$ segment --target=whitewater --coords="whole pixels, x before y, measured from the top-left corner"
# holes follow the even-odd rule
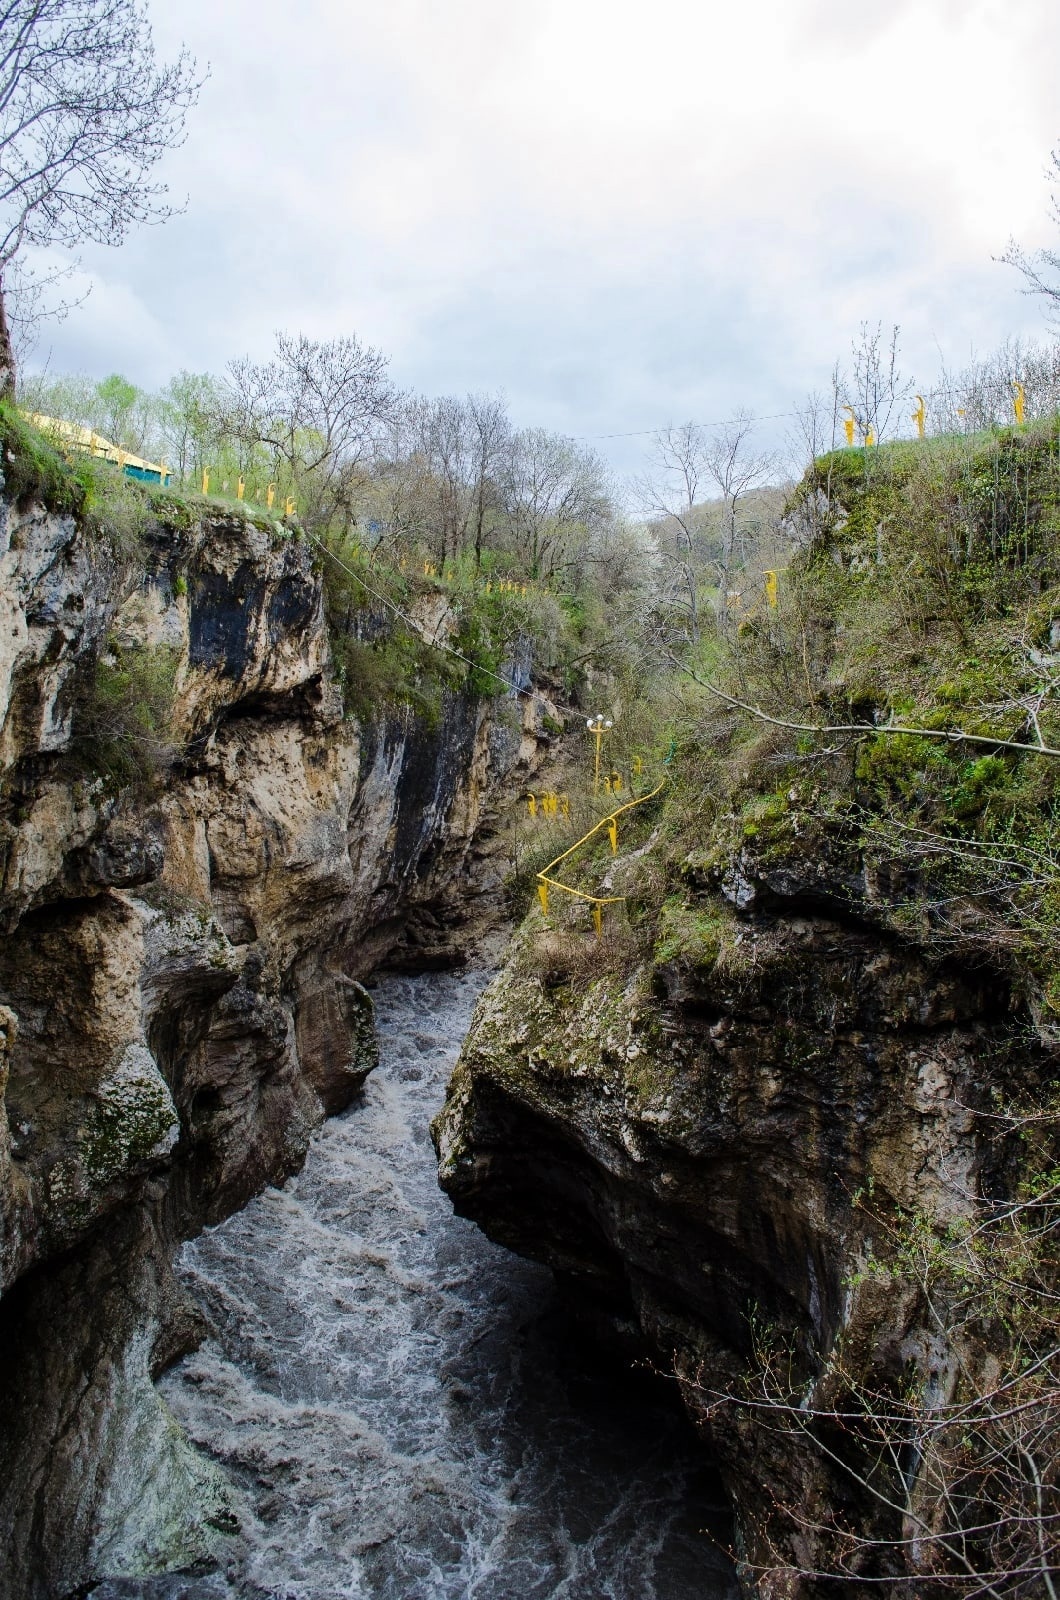
[[[437,1185],[429,1132],[486,972],[385,977],[374,990],[382,1060],[357,1104],[319,1129],[301,1174],[184,1247],[180,1271],[213,1330],[203,1346],[166,1373],[159,1387],[181,1426],[229,1478],[236,1529],[224,1535],[223,1569],[178,1594],[313,1600],[723,1600],[737,1593],[732,1569],[720,1549],[726,1526],[716,1483],[665,1386],[609,1366],[580,1343],[557,1300],[548,1271],[496,1247],[453,1210]]]

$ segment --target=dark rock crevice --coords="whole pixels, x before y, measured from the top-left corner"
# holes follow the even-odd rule
[[[718,955],[700,964],[674,959],[580,979],[548,971],[550,944],[533,915],[518,937],[506,970],[483,997],[435,1131],[442,1181],[457,1208],[505,1246],[553,1266],[597,1330],[627,1343],[677,1379],[690,1414],[721,1463],[753,1562],[813,1567],[812,1530],[845,1513],[865,1537],[902,1538],[850,1472],[760,1415],[724,1399],[741,1394],[762,1338],[778,1342],[797,1387],[833,1382],[834,1363],[863,1362],[867,1381],[886,1390],[931,1343],[915,1291],[863,1269],[889,1243],[874,1217],[921,1214],[941,1230],[965,1217],[968,1198],[1001,1183],[1008,1154],[985,1138],[974,1111],[990,1106],[992,1092],[1017,1079],[1026,1090],[1052,1068],[1005,976],[877,934],[865,921],[812,913],[804,896],[797,913],[770,899],[721,916]],[[889,1558],[877,1550],[861,1575],[887,1578]],[[790,1595],[816,1594],[814,1579],[789,1576]],[[795,1523],[770,1508],[797,1507],[809,1544]]]

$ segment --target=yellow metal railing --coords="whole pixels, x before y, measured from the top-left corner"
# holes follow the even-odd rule
[[[549,876],[556,867],[604,828],[608,829],[612,853],[617,853],[618,816],[650,800],[661,793],[669,780],[665,776],[655,789],[624,804],[599,821],[585,834],[537,873],[539,899],[543,914],[548,915],[549,888],[557,890],[592,904],[595,930],[599,938],[602,930],[602,905],[625,901],[626,895],[599,896],[591,894],[563,883]]]

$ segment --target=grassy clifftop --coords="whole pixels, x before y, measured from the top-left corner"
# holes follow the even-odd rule
[[[357,529],[308,531],[296,520],[237,499],[130,481],[112,462],[66,451],[10,404],[0,402],[0,465],[6,497],[17,507],[39,506],[82,523],[93,536],[101,555],[118,562],[130,582],[157,567],[161,549],[172,564],[172,545],[198,527],[224,523],[260,530],[276,549],[293,540],[304,544],[322,583],[332,659],[348,712],[363,719],[393,709],[437,723],[447,694],[461,692],[492,698],[517,678],[523,687],[531,672],[547,675],[559,688],[573,687],[579,677],[587,640],[591,648],[600,631],[599,618],[585,615],[545,586],[512,581],[466,559],[449,563],[443,571],[379,551],[360,541]],[[186,575],[175,567],[171,581],[178,594],[186,594]],[[153,710],[147,728],[134,727],[137,737],[158,733]],[[103,684],[103,699],[114,699],[109,681]]]
[[[692,861],[711,862],[718,873],[743,850],[772,859],[841,857],[851,910],[874,898],[876,914],[919,942],[997,964],[1032,993],[1045,1022],[1060,1011],[1059,758],[1030,748],[1060,749],[1060,439],[1052,424],[967,438],[832,453],[818,461],[793,493],[786,515],[800,549],[781,579],[777,609],[761,606],[688,667],[683,749],[670,808],[673,872]]]

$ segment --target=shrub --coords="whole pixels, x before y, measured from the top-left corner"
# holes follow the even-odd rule
[[[176,648],[140,646],[123,649],[111,641],[96,663],[94,677],[77,718],[74,735],[90,766],[115,787],[152,782],[172,763],[176,753],[173,737],[172,718],[180,653]]]

